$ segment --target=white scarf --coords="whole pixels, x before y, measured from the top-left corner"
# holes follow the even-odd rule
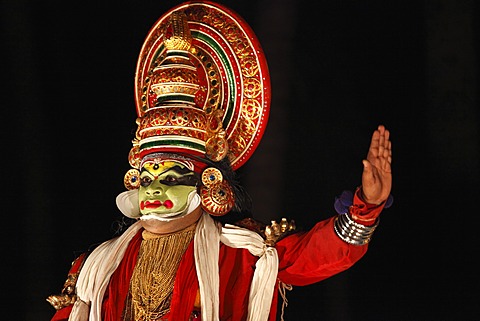
[[[77,299],[69,316],[69,321],[84,321],[88,320],[93,321],[101,320],[101,311],[104,294],[108,285],[111,276],[117,268],[123,257],[129,243],[141,227],[141,222],[136,222],[131,226],[120,236],[105,242],[98,246],[87,258],[81,270],[77,281],[76,288]]]
[[[250,289],[247,321],[268,321],[278,270],[278,256],[275,248],[266,246],[263,239],[255,232],[231,225],[222,226],[214,221],[208,214],[204,213],[197,224],[194,240],[194,255],[200,291],[202,314],[202,321],[219,321],[219,315],[219,242],[231,247],[247,249],[251,254],[259,257]],[[103,297],[111,276],[118,266],[122,259],[129,242],[141,227],[140,221],[133,225],[119,237],[103,243],[92,252],[87,259],[80,273],[77,283],[77,298],[68,321],[101,321],[101,310]]]

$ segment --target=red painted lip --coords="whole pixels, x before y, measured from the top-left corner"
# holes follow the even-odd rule
[[[151,201],[146,201],[144,205],[145,208],[150,209],[154,209],[159,207],[163,204],[160,201],[156,200],[157,201],[149,202]]]
[[[165,208],[169,209],[173,207],[173,202],[170,200],[166,200],[166,201],[162,203],[162,202],[158,200],[152,201],[147,201],[141,201],[140,203],[140,207],[142,210],[145,209],[155,209],[163,205]]]

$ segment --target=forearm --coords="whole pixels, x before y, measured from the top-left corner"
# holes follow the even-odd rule
[[[305,285],[320,281],[347,269],[357,262],[366,252],[368,248],[368,243],[378,222],[378,218],[385,204],[375,205],[365,203],[361,196],[361,191],[359,187],[354,194],[350,193],[349,206],[345,206],[344,211],[339,211],[339,215],[317,223],[312,230],[306,233],[300,233],[292,235],[278,242],[276,247],[280,258],[280,265],[279,278],[285,283],[297,285]]]
[[[294,285],[305,285],[315,283],[341,272],[349,268],[363,256],[367,250],[368,245],[358,246],[346,243],[337,236],[334,230],[334,225],[335,217],[317,223],[313,229],[306,233],[300,233],[292,235],[278,242],[276,247],[280,258],[279,274],[279,278],[282,282]]]

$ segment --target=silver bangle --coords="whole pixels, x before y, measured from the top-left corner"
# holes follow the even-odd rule
[[[354,245],[365,245],[370,241],[372,236],[375,229],[379,224],[378,218],[376,222],[373,226],[366,226],[362,224],[355,222],[348,213],[338,215],[334,223],[334,229],[339,238],[348,243]]]

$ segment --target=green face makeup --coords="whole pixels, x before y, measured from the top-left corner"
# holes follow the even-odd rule
[[[194,173],[180,163],[175,161],[164,161],[158,163],[148,162],[142,166],[140,177],[139,200],[140,214],[145,215],[154,214],[161,217],[170,217],[182,214],[187,210],[189,203],[189,197],[191,193],[196,191],[196,187],[197,179]]]

